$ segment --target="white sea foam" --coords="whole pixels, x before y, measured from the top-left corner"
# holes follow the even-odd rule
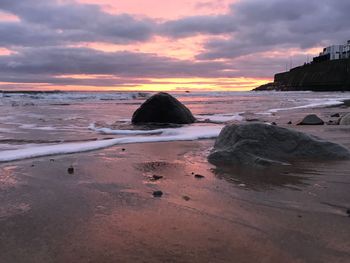
[[[58,126],[39,126],[35,124],[26,124],[15,122],[9,122],[5,124],[14,125],[16,125],[18,129],[25,130],[33,130],[52,131],[71,131],[84,130],[87,128],[85,127],[74,126],[72,125],[62,127]],[[17,132],[21,132],[19,131],[17,130]]]
[[[322,107],[333,106],[342,105],[343,103],[344,102],[338,99],[311,99],[312,103],[310,103],[302,105],[292,107],[280,108],[271,109],[266,112],[256,114],[265,114],[269,115],[280,111],[285,111],[298,109],[315,108]]]
[[[134,136],[118,138],[106,140],[94,141],[75,143],[65,143],[52,145],[24,147],[21,149],[0,151],[0,162],[5,162],[44,156],[76,153],[96,150],[113,146],[113,145],[137,143],[161,142],[178,141],[187,141],[216,138],[219,134],[223,126],[186,126],[188,127],[153,130],[158,132],[161,135],[151,136]],[[120,134],[117,129],[108,131],[113,134]],[[128,131],[132,134],[140,134],[141,131]]]
[[[122,101],[136,99],[143,99],[147,98],[151,94],[144,92],[59,92],[55,93],[7,93],[5,97],[3,93],[1,93],[1,102],[7,101],[14,106],[33,106],[32,104],[39,104],[54,103],[52,104],[83,102],[90,102],[113,101]]]
[[[160,134],[166,130],[166,129],[145,130],[114,130],[110,128],[102,127],[96,127],[96,125],[94,124],[90,124],[88,128],[91,130],[101,133],[105,134],[116,135],[149,135]]]
[[[242,121],[244,118],[239,114],[243,114],[241,113],[235,113],[231,114],[222,114],[204,115],[198,115],[194,116],[199,120],[201,121],[205,121],[209,120],[210,122],[217,123],[223,123],[233,121]]]

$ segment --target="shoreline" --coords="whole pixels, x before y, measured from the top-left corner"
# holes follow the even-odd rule
[[[283,169],[253,170],[242,169],[222,170],[208,163],[207,156],[214,143],[212,139],[190,141],[156,142],[116,145],[96,151],[50,156],[21,160],[0,164],[0,262],[36,263],[47,262],[200,262],[252,262],[259,258],[259,262],[301,262],[346,262],[350,255],[349,225],[350,194],[348,190],[350,183],[350,161],[314,162],[301,161]],[[262,121],[275,122],[280,126],[298,130],[350,147],[349,132],[350,127],[335,125],[309,126],[296,126],[297,121],[303,116],[313,112],[326,121],[336,118],[329,117],[335,113],[343,114],[349,112],[349,107],[332,107],[295,109],[290,111],[279,111],[270,115],[259,115],[247,111],[243,118],[258,118]],[[89,138],[93,136],[101,140],[107,136],[112,137],[120,135],[97,135],[92,130],[83,136]],[[162,197],[153,197],[154,191],[162,191]],[[127,114],[136,104],[124,110]],[[52,115],[57,118],[55,108]]]

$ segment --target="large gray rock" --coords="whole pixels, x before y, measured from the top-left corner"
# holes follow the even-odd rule
[[[218,165],[256,165],[287,164],[291,161],[304,160],[323,160],[346,159],[350,159],[350,151],[346,148],[340,145],[317,138],[317,137],[293,130],[271,125],[259,123],[235,125],[237,124],[226,125],[222,130],[216,141],[213,149],[208,157],[209,162]]]
[[[309,114],[311,115],[307,115],[302,121],[297,124],[300,125],[323,125],[324,123],[324,121],[318,117],[318,116],[314,114]]]
[[[190,110],[186,107],[174,97],[167,93],[162,92],[152,96],[143,103],[134,113],[132,117],[132,124],[155,123],[166,123],[185,124],[194,123],[195,119]]]
[[[340,119],[340,123],[338,124],[343,125],[350,125],[350,113],[348,113]]]

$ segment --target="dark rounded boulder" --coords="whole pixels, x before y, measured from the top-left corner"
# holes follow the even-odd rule
[[[303,160],[327,160],[350,159],[350,151],[342,145],[323,140],[317,137],[293,130],[276,126],[258,123],[244,124],[238,125],[234,124],[224,127],[216,141],[213,149],[207,159],[215,165],[237,165],[260,166],[265,166],[275,164],[287,164],[292,161]]]
[[[195,122],[195,119],[190,110],[175,98],[167,93],[161,92],[154,95],[145,101],[134,113],[132,117],[132,124],[157,123],[164,123],[185,124],[189,124]]]

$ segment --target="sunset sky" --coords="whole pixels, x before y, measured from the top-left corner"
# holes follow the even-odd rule
[[[270,81],[275,73],[284,71],[288,68],[302,64],[320,52],[323,47],[332,44],[341,44],[350,38],[350,0],[215,0],[178,0],[174,1],[150,0],[0,0],[0,89],[13,89],[112,90],[247,90]]]

